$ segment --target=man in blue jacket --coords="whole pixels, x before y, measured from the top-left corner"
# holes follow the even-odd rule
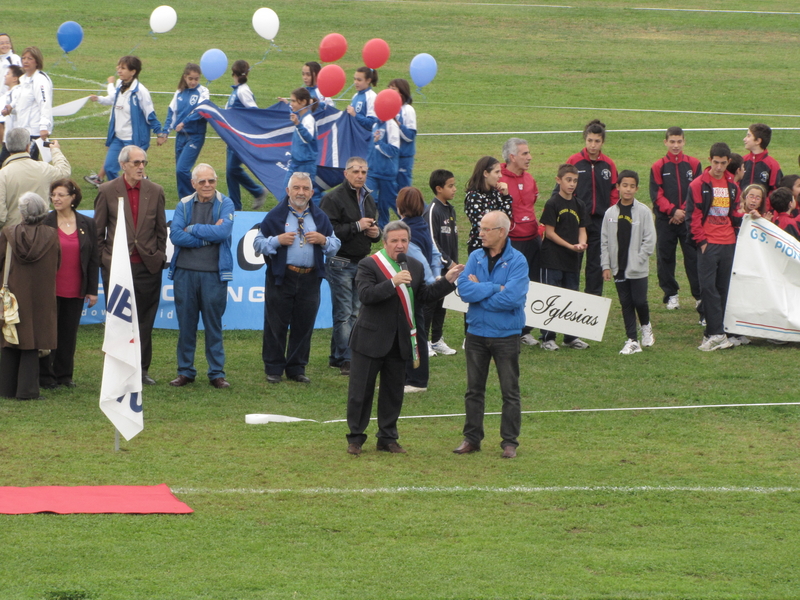
[[[217,175],[210,165],[201,163],[192,171],[192,184],[196,192],[182,199],[175,210],[170,229],[170,236],[174,249],[168,276],[174,283],[175,306],[179,327],[179,335],[177,348],[178,376],[169,385],[180,387],[193,382],[196,376],[194,361],[199,316],[202,312],[205,331],[205,352],[208,365],[209,384],[218,389],[228,388],[230,384],[225,378],[224,366],[225,358],[222,333],[222,317],[226,309],[228,292],[228,282],[232,280],[233,259],[231,251],[231,234],[234,216],[233,200],[216,191]]]
[[[508,242],[510,219],[501,211],[491,211],[482,218],[479,235],[482,241],[482,249],[471,254],[465,268],[458,281],[458,288],[461,299],[469,304],[465,347],[468,384],[465,400],[465,413],[464,440],[453,453],[464,454],[479,451],[484,435],[483,425],[486,383],[492,358],[496,364],[503,401],[500,431],[503,458],[515,458],[521,422],[521,410],[519,380],[520,331],[525,323],[525,302],[529,284],[527,259]]]

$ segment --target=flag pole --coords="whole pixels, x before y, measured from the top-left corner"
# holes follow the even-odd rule
[[[115,452],[119,452],[120,448],[120,434],[119,430],[115,428],[115,442],[114,446]]]

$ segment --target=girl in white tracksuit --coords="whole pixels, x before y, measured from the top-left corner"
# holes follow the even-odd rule
[[[397,190],[401,189],[412,185],[413,169],[416,147],[417,123],[415,110],[412,106],[412,100],[409,83],[404,79],[395,79],[389,82],[388,88],[397,91],[403,99],[403,104],[399,113],[395,120],[399,127],[400,133],[400,149],[398,163]]]

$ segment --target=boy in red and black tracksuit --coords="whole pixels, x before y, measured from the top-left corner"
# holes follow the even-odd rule
[[[732,346],[724,332],[723,322],[736,241],[736,229],[741,225],[742,213],[738,210],[739,188],[726,169],[732,152],[726,143],[716,143],[710,148],[710,167],[691,183],[686,203],[686,219],[692,239],[698,248],[698,272],[706,321],[705,339],[699,350],[714,350]]]
[[[794,237],[795,239],[800,240],[800,223],[797,217],[792,214],[796,206],[796,203],[790,189],[784,187],[780,187],[772,194],[771,198],[773,214],[773,218],[772,222],[784,231]]]
[[[689,240],[688,232],[685,221],[685,205],[689,190],[689,184],[703,172],[700,161],[683,153],[685,141],[683,130],[679,127],[671,127],[666,131],[665,144],[668,149],[666,156],[655,162],[652,166],[650,176],[650,195],[656,217],[655,221],[657,237],[657,267],[658,281],[663,293],[663,302],[667,304],[667,308],[678,308],[678,296],[679,286],[675,276],[677,245],[680,243],[684,260],[684,264],[692,295],[696,300],[700,300],[700,287],[697,274],[696,248]]]
[[[587,124],[584,131],[585,148],[569,158],[566,162],[577,167],[579,178],[575,196],[583,206],[588,217],[585,277],[585,293],[601,296],[603,291],[603,280],[600,255],[601,251],[601,233],[603,217],[607,209],[618,202],[619,196],[616,188],[617,178],[617,170],[613,160],[601,152],[605,139],[605,125],[596,119]]]
[[[769,195],[778,187],[778,183],[783,176],[779,163],[767,153],[767,148],[771,140],[772,129],[766,125],[759,122],[750,126],[744,141],[745,148],[749,153],[744,158],[745,173],[740,184],[744,187],[753,183],[758,183],[765,187]]]

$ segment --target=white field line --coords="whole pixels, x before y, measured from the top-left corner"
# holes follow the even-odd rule
[[[522,414],[572,413],[601,412],[623,412],[665,410],[697,409],[706,408],[732,408],[778,406],[799,406],[800,402],[791,402],[787,403],[769,403],[735,404],[697,405],[669,406],[635,407],[600,408],[578,409],[541,410],[531,411],[522,411]],[[465,414],[452,414],[424,415],[416,415],[400,416],[399,419],[449,418],[450,417],[465,417]],[[346,422],[348,419],[338,419],[334,420],[324,421],[321,423],[335,423]],[[503,414],[500,412],[486,412],[485,416],[497,416]],[[372,418],[369,420],[376,420],[376,418]]]
[[[630,10],[654,11],[671,12],[690,12],[715,13],[755,14],[782,15],[800,15],[800,12],[788,12],[768,11],[746,10],[734,10],[712,9],[659,8],[641,7],[631,7]]]
[[[408,493],[431,494],[445,494],[469,492],[491,493],[496,494],[519,493],[535,494],[540,493],[557,493],[574,492],[631,494],[638,493],[666,493],[753,494],[796,493],[800,492],[800,488],[788,487],[736,486],[516,486],[504,487],[482,486],[400,486],[394,487],[360,488],[330,488],[326,487],[314,488],[234,488],[220,489],[175,487],[170,490],[176,494],[268,495],[281,494],[322,495],[373,494],[395,494]]]

